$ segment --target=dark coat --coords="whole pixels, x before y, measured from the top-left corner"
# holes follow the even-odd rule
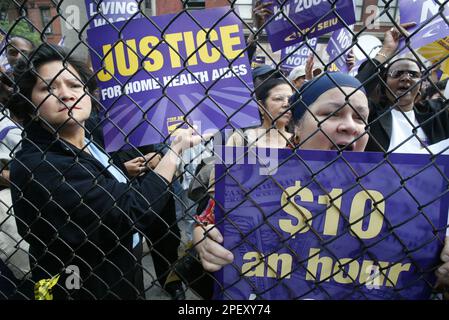
[[[389,149],[392,131],[392,123],[391,106],[385,101],[376,98],[376,89],[379,93],[380,91],[376,84],[381,83],[380,74],[382,68],[377,60],[373,59],[364,63],[360,66],[357,78],[364,84],[369,100],[370,113],[369,118],[369,129],[370,137],[365,151],[378,151],[385,152]],[[449,102],[440,99],[422,101],[414,105],[414,109],[417,120],[428,139],[428,144],[433,144],[445,139],[449,138],[449,111],[447,110]]]
[[[44,130],[37,122],[25,129],[22,146],[11,166],[12,195],[19,232],[30,245],[30,258],[33,280],[47,279],[57,274],[62,274],[57,286],[53,288],[55,299],[62,298],[89,299],[136,299],[142,293],[137,289],[142,279],[136,279],[136,274],[140,269],[140,257],[133,254],[132,243],[133,235],[137,230],[146,235],[150,235],[154,225],[164,225],[161,220],[163,213],[169,211],[166,206],[174,206],[173,198],[166,180],[154,173],[150,172],[132,183],[120,183],[92,156]],[[67,290],[65,282],[67,275],[65,269],[71,265],[78,266],[83,286],[78,290]]]

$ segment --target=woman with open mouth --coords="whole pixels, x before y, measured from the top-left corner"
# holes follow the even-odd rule
[[[422,70],[420,62],[413,58],[405,58],[393,59],[397,49],[401,34],[395,27],[386,32],[382,48],[372,60],[370,59],[360,66],[357,78],[364,84],[370,103],[369,129],[370,137],[365,151],[397,152],[406,153],[415,153],[442,140],[449,138],[449,112],[443,111],[449,104],[441,99],[435,99],[416,102],[422,85]]]

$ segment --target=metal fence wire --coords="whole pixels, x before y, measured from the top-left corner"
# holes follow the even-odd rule
[[[449,136],[449,119],[445,75],[448,58],[447,1],[421,1],[428,15],[409,25],[404,10],[411,1],[257,1],[87,1],[83,3],[66,0],[36,1],[0,1],[2,35],[1,106],[0,299],[381,299],[443,299],[449,281],[441,269],[449,270],[446,259],[447,201],[446,140]],[[282,37],[277,32],[280,21],[290,29],[289,37],[305,39],[297,49],[273,51],[268,42],[279,43]],[[318,16],[304,27],[292,13],[316,7]],[[338,7],[348,2],[355,7],[357,23],[349,23]],[[201,63],[215,68],[216,76],[199,71]],[[418,46],[425,32],[431,32],[434,40]],[[333,40],[340,45],[340,51],[324,51]],[[334,23],[340,28],[313,36]],[[338,32],[350,40],[343,46],[337,39]],[[244,42],[236,41],[238,32],[245,34]],[[172,62],[171,70],[159,65],[166,61]],[[216,128],[211,138],[203,128]]]

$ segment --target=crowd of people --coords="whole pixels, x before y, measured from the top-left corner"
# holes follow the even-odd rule
[[[397,49],[403,30],[393,28],[386,32],[381,50],[360,66],[356,77],[344,73],[315,70],[312,56],[305,66],[298,66],[288,76],[266,64],[253,69],[254,96],[259,108],[261,126],[237,129],[229,136],[199,136],[194,128],[180,130],[171,143],[136,148],[111,154],[105,152],[97,103],[94,71],[65,48],[47,44],[36,46],[24,37],[10,37],[6,50],[11,71],[2,70],[1,92],[0,153],[2,161],[0,203],[0,299],[36,299],[50,295],[55,299],[145,299],[143,247],[147,246],[152,256],[159,284],[175,299],[185,299],[185,288],[191,287],[204,298],[211,298],[213,279],[209,274],[233,262],[234,255],[222,245],[223,237],[215,224],[214,158],[207,146],[213,143],[234,146],[319,150],[421,153],[430,146],[449,138],[449,120],[448,103],[443,94],[447,81],[425,83],[422,63],[413,57],[397,57]],[[447,238],[436,273],[440,288],[449,287],[449,242]],[[187,166],[206,149],[210,156],[206,163],[196,166]],[[191,221],[182,227],[187,229],[187,239],[182,240],[178,222],[184,219]],[[260,19],[270,14],[264,3],[256,7]],[[76,276],[80,278],[80,286],[68,288],[67,284]],[[192,280],[194,273],[209,277],[207,281]],[[68,266],[78,266],[77,274],[67,273]],[[188,255],[182,258],[179,253],[183,244]],[[250,49],[258,41],[251,37],[248,41]],[[354,66],[353,55],[349,55],[347,64]]]

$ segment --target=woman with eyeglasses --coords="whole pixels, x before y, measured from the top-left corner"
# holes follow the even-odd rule
[[[449,137],[449,112],[439,112],[447,107],[447,101],[439,100],[425,100],[417,102],[422,84],[422,69],[420,64],[416,59],[406,58],[392,59],[398,47],[401,32],[393,28],[386,32],[382,48],[372,61],[368,61],[361,66],[357,77],[364,85],[370,100],[370,109],[369,126],[370,138],[365,151],[414,153],[418,152],[427,146],[436,143]],[[401,26],[406,28],[412,25],[408,24]]]
[[[248,129],[244,131],[240,130],[235,131],[229,138],[227,142],[227,146],[252,146],[272,148],[284,148],[288,146],[293,135],[287,131],[287,127],[291,119],[292,115],[290,110],[289,99],[293,93],[291,85],[283,79],[269,79],[256,88],[256,95],[262,122],[260,127]]]

